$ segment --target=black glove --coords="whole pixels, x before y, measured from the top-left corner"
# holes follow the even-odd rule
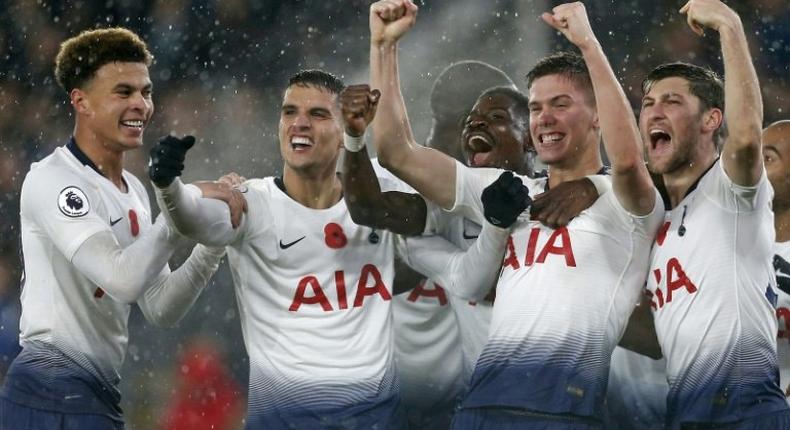
[[[484,208],[484,217],[493,225],[504,228],[510,227],[524,210],[531,205],[532,201],[529,195],[528,189],[523,184],[520,178],[515,177],[511,171],[506,171],[501,174],[499,178],[483,190],[481,198]]]
[[[186,152],[195,144],[195,138],[192,136],[186,136],[182,139],[169,135],[159,139],[158,143],[152,147],[150,152],[149,169],[149,176],[152,182],[159,188],[164,188],[171,184],[174,179],[180,175],[184,168],[184,163]]]

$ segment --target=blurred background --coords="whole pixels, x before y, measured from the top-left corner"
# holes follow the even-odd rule
[[[126,154],[126,167],[147,183],[146,166],[149,145],[166,133],[194,134],[200,140],[189,156],[184,180],[212,179],[232,170],[250,178],[280,174],[282,162],[277,145],[277,126],[281,95],[289,76],[303,68],[323,68],[342,77],[348,84],[368,81],[368,0],[200,0],[142,1],[122,0],[86,1],[0,0],[0,379],[18,350],[19,282],[22,271],[19,229],[19,190],[30,165],[67,141],[73,126],[72,111],[66,95],[53,80],[53,64],[60,42],[84,29],[120,25],[138,32],[148,43],[156,60],[151,68],[156,114],[146,133],[146,149]],[[130,322],[130,346],[122,373],[123,407],[129,429],[180,428],[238,428],[244,413],[248,367],[229,270],[224,262],[207,290],[177,328],[166,330],[150,326],[135,307]],[[568,49],[566,42],[538,19],[540,14],[561,2],[537,0],[425,0],[417,3],[420,7],[417,24],[400,45],[402,87],[418,142],[425,139],[430,123],[429,93],[434,78],[451,62],[467,59],[483,60],[502,69],[525,91],[524,75],[541,56],[558,49]],[[655,66],[666,61],[684,60],[722,71],[717,34],[709,30],[702,39],[693,34],[677,11],[685,2],[641,0],[623,1],[585,1],[594,29],[635,108],[639,107],[641,79]],[[763,91],[766,124],[790,117],[790,4],[785,0],[744,0],[727,3],[741,14]],[[187,255],[185,250],[170,263],[176,267]]]

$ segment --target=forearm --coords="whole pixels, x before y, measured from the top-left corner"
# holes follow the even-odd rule
[[[654,359],[659,359],[663,357],[661,347],[658,341],[654,323],[654,318],[651,311],[649,298],[643,295],[639,304],[634,308],[629,320],[625,331],[619,343],[619,346]]]
[[[435,241],[429,246],[421,245],[415,248],[409,247],[409,264],[416,270],[431,278],[437,283],[454,295],[469,300],[482,300],[496,283],[500,270],[510,230],[497,227],[485,222],[477,240],[468,250],[463,251],[441,238],[437,237],[420,238],[416,240],[428,240]]]
[[[82,274],[116,300],[126,303],[132,303],[138,300],[143,293],[155,280],[173,253],[177,239],[163,220],[159,219],[144,235],[123,249],[110,232],[101,232],[87,239],[74,254],[72,262]]]
[[[747,186],[756,184],[762,172],[761,133],[763,118],[763,106],[758,79],[753,63],[740,19],[735,15],[729,24],[719,28],[725,75],[725,118],[729,133],[724,150],[723,161],[726,167],[734,161],[738,167],[727,170],[734,182]]]
[[[225,253],[225,248],[209,248],[202,245],[196,245],[189,258],[175,271],[160,277],[160,282],[146,291],[139,305],[147,320],[159,326],[170,327],[179,322],[189,310],[207,285]]]
[[[625,209],[636,215],[646,215],[653,210],[654,199],[645,199],[644,195],[652,195],[653,186],[644,162],[641,138],[630,104],[609,63],[602,48],[596,39],[581,49],[590,74],[596,99],[598,116],[605,148],[610,159],[613,187],[618,199]]]
[[[199,188],[192,186],[185,186],[177,177],[166,189],[154,187],[158,204],[162,213],[173,226],[182,234],[191,239],[208,246],[224,246],[231,242],[235,236],[235,232],[231,224],[230,212],[226,203],[213,199],[203,198]]]
[[[435,150],[418,145],[413,137],[400,86],[397,53],[398,48],[396,43],[371,44],[371,83],[374,88],[379,88],[382,93],[377,115],[373,123],[373,139],[381,164],[428,199],[446,208],[453,207],[455,195],[455,167],[453,159]],[[436,181],[436,177],[441,177],[444,181]]]
[[[384,207],[383,198],[380,185],[366,148],[356,152],[347,150],[344,154],[342,176],[344,198],[352,219],[355,223],[376,228],[382,228],[377,217],[378,208]]]

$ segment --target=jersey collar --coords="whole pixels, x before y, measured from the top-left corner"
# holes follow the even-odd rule
[[[91,159],[79,148],[74,137],[72,136],[67,144],[66,143],[66,148],[71,152],[74,157],[84,165],[89,167],[101,176],[106,178]],[[122,176],[122,180],[128,189],[128,185],[125,178]]]
[[[704,177],[719,160],[720,157],[717,157],[711,165],[707,167],[705,171],[695,180],[686,192],[681,200],[681,201],[693,192],[697,187],[702,178]],[[660,193],[662,198],[664,202],[665,210],[672,210],[671,205],[668,194]]]

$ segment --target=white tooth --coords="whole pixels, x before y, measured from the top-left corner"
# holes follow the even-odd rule
[[[308,138],[299,136],[296,136],[292,138],[291,143],[294,144],[298,144],[311,145],[311,141]]]

